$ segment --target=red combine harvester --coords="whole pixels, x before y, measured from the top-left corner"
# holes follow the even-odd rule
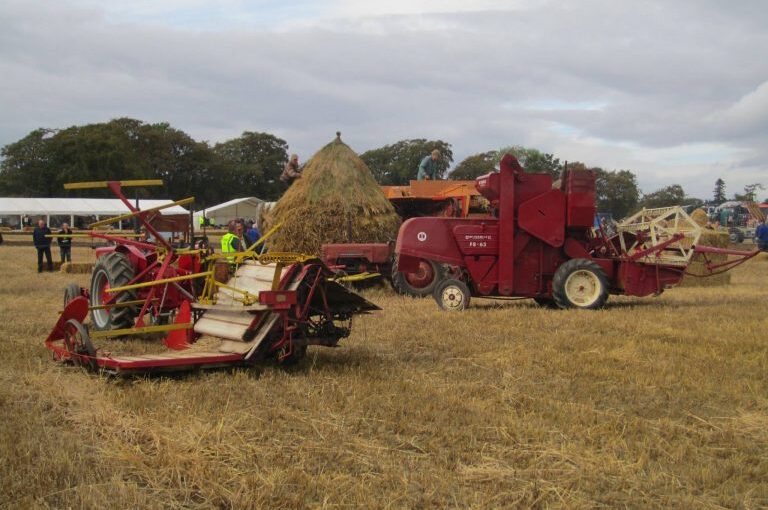
[[[161,236],[159,225],[168,220],[155,217],[159,209],[192,202],[191,198],[152,209],[138,210],[122,195],[122,186],[141,186],[162,184],[157,181],[110,181],[99,183],[76,183],[68,188],[107,187],[126,204],[131,213],[90,225],[94,227],[126,218],[136,218],[155,239],[155,244],[93,231],[88,236],[109,241],[115,245],[99,249],[89,290],[70,283],[65,290],[64,309],[45,343],[57,359],[116,374],[125,374],[218,367],[235,364],[245,364],[272,357],[285,364],[297,362],[304,356],[308,345],[335,346],[350,333],[352,316],[380,309],[331,279],[333,273],[318,258],[292,253],[258,253],[257,249],[275,229],[243,252],[213,255],[205,246],[177,246]],[[105,338],[165,333],[166,352],[141,355],[116,354],[95,346],[94,340]],[[91,324],[84,324],[90,312]]]
[[[501,162],[500,171],[479,177],[476,181],[477,190],[491,202],[493,217],[479,218],[414,218],[406,221],[400,229],[395,250],[396,267],[403,272],[416,271],[425,260],[440,267],[441,280],[436,282],[433,295],[440,307],[446,310],[462,310],[468,306],[471,296],[505,298],[517,297],[532,298],[542,305],[563,308],[601,308],[611,293],[638,296],[658,294],[680,282],[693,253],[737,255],[737,260],[707,264],[711,275],[726,270],[756,254],[696,245],[701,230],[679,207],[645,211],[619,225],[617,233],[612,235],[592,229],[596,211],[595,176],[594,172],[565,170],[559,184],[554,186],[550,175],[525,173],[517,160],[508,154]]]
[[[393,262],[394,241],[389,243],[360,243],[326,244],[321,247],[321,258],[328,266],[345,275],[347,281],[370,282],[383,276],[390,279],[395,290],[402,294],[419,297],[431,295],[437,282],[443,277],[441,265],[422,259],[415,270],[401,273]],[[485,207],[485,200],[476,189],[473,181],[424,180],[410,182],[409,186],[381,186],[382,190],[394,207],[399,216],[404,220],[416,217],[449,217],[464,218],[477,215]]]

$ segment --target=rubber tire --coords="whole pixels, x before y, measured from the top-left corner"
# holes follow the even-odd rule
[[[64,291],[64,297],[63,303],[65,307],[71,301],[77,297],[81,296],[81,289],[79,285],[75,283],[70,283],[65,286]]]
[[[91,307],[101,303],[101,297],[100,290],[96,286],[100,278],[106,278],[110,288],[125,285],[134,278],[135,272],[128,258],[121,253],[113,252],[99,258],[94,266],[91,279],[90,300]],[[91,317],[92,328],[97,331],[132,328],[137,311],[135,305],[108,310],[91,310]],[[137,299],[135,291],[125,291],[117,298],[116,303],[120,303]]]
[[[392,285],[397,293],[413,297],[424,297],[432,295],[437,285],[444,277],[444,272],[442,266],[432,261],[426,260],[432,267],[433,272],[435,276],[432,282],[424,287],[419,288],[411,285],[407,280],[404,273],[398,271],[398,265],[396,257],[392,265],[391,279]]]
[[[465,283],[459,280],[451,279],[445,279],[438,284],[434,291],[433,297],[442,311],[456,312],[462,311],[469,307],[471,298],[469,289]],[[443,293],[450,288],[461,299],[453,306],[447,306],[444,300]]]
[[[608,280],[602,268],[594,262],[587,259],[572,259],[561,265],[555,272],[552,283],[554,302],[562,309],[572,308],[587,309],[598,309],[603,307],[608,297]],[[573,302],[568,296],[566,290],[566,285],[569,278],[575,273],[581,271],[585,271],[592,274],[597,284],[597,296],[591,302],[584,304]]]
[[[278,362],[281,366],[286,367],[290,367],[298,365],[306,356],[307,350],[306,344],[301,346],[293,346],[293,351],[290,355],[280,360],[278,356]]]

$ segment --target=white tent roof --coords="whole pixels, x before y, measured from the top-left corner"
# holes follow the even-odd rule
[[[235,218],[239,217],[248,218],[257,218],[260,213],[260,206],[264,201],[255,197],[244,197],[235,199],[207,208],[203,211],[198,211],[193,214],[196,221],[204,212],[207,218]]]
[[[0,198],[0,215],[65,215],[88,216],[115,216],[131,212],[119,199],[69,198]],[[140,209],[147,209],[167,204],[174,201],[166,199],[139,199],[139,205]],[[185,214],[189,212],[183,207],[177,205],[161,211],[164,215],[177,214]]]

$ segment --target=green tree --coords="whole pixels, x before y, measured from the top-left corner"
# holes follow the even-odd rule
[[[497,160],[497,151],[490,151],[488,152],[475,154],[467,157],[452,170],[448,176],[449,179],[456,180],[473,180],[482,175],[495,171],[495,167]]]
[[[638,205],[643,208],[656,208],[679,205],[684,205],[685,193],[681,185],[674,184],[648,194],[644,194]]]
[[[194,196],[198,199],[198,205],[211,204],[232,198],[230,189],[223,185],[230,173],[224,164],[205,142],[197,142],[184,132],[170,127],[167,123],[147,124],[136,119],[120,118],[104,123],[91,124],[58,130],[41,129],[34,131],[21,140],[2,149],[3,159],[0,171],[3,194],[22,196],[112,196],[108,190],[63,190],[63,184],[69,182],[161,178],[165,187],[149,188],[132,188],[127,196],[175,198]]]
[[[612,213],[617,220],[625,217],[636,209],[640,193],[634,173],[628,170],[606,171],[598,167],[590,169],[596,172],[596,190],[598,211]],[[569,169],[584,167],[582,163],[577,162],[568,164]]]
[[[496,151],[494,165],[498,165],[502,157],[508,153],[514,155],[527,173],[546,173],[550,175],[555,179],[559,178],[562,168],[559,159],[548,153],[543,153],[537,149],[518,146],[508,146]]]
[[[722,178],[718,178],[715,183],[714,194],[714,202],[718,205],[726,201],[726,197],[725,192],[726,187],[725,183]]]
[[[281,190],[279,178],[285,164],[288,160],[287,143],[283,140],[267,133],[246,132],[239,137],[214,146],[214,151],[224,162],[231,173],[229,184],[231,190],[237,190],[237,195],[248,196],[254,196],[268,200],[275,200],[280,196]]]
[[[421,160],[435,149],[440,150],[440,157],[438,161],[438,177],[442,179],[453,160],[453,155],[450,144],[440,140],[412,139],[399,141],[393,144],[364,152],[360,157],[366,164],[379,184],[384,185],[407,185],[410,180],[415,180]]]
[[[52,196],[57,178],[57,173],[51,162],[50,138],[56,132],[53,130],[41,128],[31,132],[26,136],[17,142],[4,146],[0,152],[3,158],[0,164],[0,194],[7,196]]]

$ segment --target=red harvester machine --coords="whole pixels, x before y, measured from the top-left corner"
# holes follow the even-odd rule
[[[92,231],[88,235],[111,242],[112,246],[99,249],[89,290],[70,283],[65,290],[64,309],[45,343],[57,359],[116,374],[126,374],[217,367],[236,364],[248,364],[271,356],[284,364],[297,362],[304,356],[308,345],[335,346],[350,333],[352,316],[380,309],[331,279],[333,272],[315,257],[291,253],[258,253],[257,248],[275,229],[244,251],[233,254],[212,254],[206,247],[173,245],[161,235],[158,225],[166,220],[155,217],[159,209],[191,202],[191,198],[153,209],[137,210],[122,194],[122,186],[141,186],[163,184],[158,181],[110,181],[99,183],[76,183],[68,188],[107,187],[126,204],[131,213],[104,221],[109,224],[119,219],[136,218],[155,239],[155,243],[136,241],[127,237]],[[168,350],[157,354],[121,355],[96,347],[94,340],[117,337],[165,333],[164,343]],[[91,324],[84,323],[90,312]],[[230,265],[235,267],[230,277]]]
[[[724,271],[756,254],[696,245],[701,230],[679,207],[645,211],[619,225],[614,235],[592,229],[596,211],[595,174],[591,172],[565,170],[559,184],[554,186],[550,175],[525,173],[517,160],[508,154],[501,162],[500,171],[479,177],[476,181],[477,190],[491,202],[493,214],[485,218],[414,218],[406,221],[400,229],[395,250],[395,259],[399,271],[415,271],[424,260],[441,267],[442,279],[436,283],[433,295],[441,308],[448,310],[461,310],[469,306],[470,296],[503,298],[520,297],[532,298],[542,305],[564,308],[601,308],[611,293],[638,296],[658,294],[680,282],[693,253],[736,255],[737,259],[719,263],[707,263],[711,274]]]

